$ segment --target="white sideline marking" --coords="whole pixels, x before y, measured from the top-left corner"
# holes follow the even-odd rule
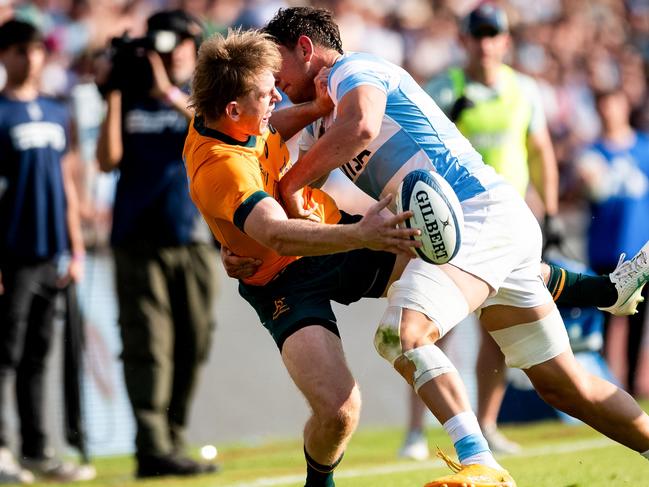
[[[543,456],[551,454],[568,453],[609,447],[618,444],[606,437],[589,440],[585,440],[568,443],[531,448],[525,448],[521,453],[510,455],[502,455],[497,458],[521,458]],[[420,462],[404,463],[397,463],[373,467],[350,469],[343,469],[336,472],[336,479],[362,477],[370,475],[389,474],[422,470],[441,467],[445,464],[440,460],[429,460]],[[227,485],[223,487],[261,487],[274,486],[295,483],[300,483],[304,481],[304,474],[288,476],[261,478],[254,481]]]

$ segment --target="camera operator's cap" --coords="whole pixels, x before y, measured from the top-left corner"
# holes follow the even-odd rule
[[[463,31],[473,37],[477,37],[494,36],[499,34],[508,32],[509,27],[507,17],[504,9],[492,3],[483,3],[473,10],[469,14],[463,21]]]
[[[202,28],[198,20],[193,17],[183,10],[172,10],[168,11],[161,11],[154,14],[147,20],[147,36],[153,41],[153,47],[157,52],[164,53],[171,52],[183,39],[192,38],[198,45],[202,34]]]
[[[36,42],[40,43],[44,41],[42,33],[31,23],[15,19],[11,19],[0,25],[0,50],[3,50],[11,46],[16,45]]]

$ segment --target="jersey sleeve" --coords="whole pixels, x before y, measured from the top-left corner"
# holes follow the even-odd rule
[[[258,202],[270,195],[265,192],[258,167],[245,164],[234,158],[227,159],[216,157],[202,166],[194,178],[192,183],[195,196],[199,204],[207,215],[212,218],[225,220],[234,224],[242,231],[247,217]]]
[[[352,60],[345,60],[333,68],[330,74],[328,84],[329,93],[335,104],[338,104],[345,95],[350,91],[360,86],[367,85],[375,87],[387,94],[390,90],[391,79],[390,75],[379,63],[360,60],[356,61]]]

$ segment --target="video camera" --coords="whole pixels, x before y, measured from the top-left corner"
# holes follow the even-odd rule
[[[112,69],[109,81],[110,88],[119,90],[127,96],[131,95],[135,97],[144,96],[150,91],[153,85],[153,76],[151,66],[147,58],[147,53],[154,48],[150,37],[131,38],[127,33],[120,37],[116,37],[111,40],[109,55],[112,63]]]
[[[127,96],[136,98],[146,96],[153,86],[153,75],[150,63],[147,57],[147,52],[154,51],[162,55],[170,53],[185,39],[192,38],[197,48],[202,38],[202,26],[197,20],[182,10],[157,12],[147,20],[147,35],[143,37],[132,38],[127,34],[111,39],[109,55],[113,66],[108,84],[103,90],[117,89]]]

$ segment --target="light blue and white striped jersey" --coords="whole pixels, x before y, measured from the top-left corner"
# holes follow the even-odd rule
[[[406,174],[416,169],[435,170],[447,180],[461,202],[505,182],[490,167],[484,164],[480,156],[435,103],[405,70],[374,55],[361,53],[346,53],[335,62],[329,75],[328,91],[336,107],[347,92],[362,85],[371,85],[383,91],[387,96],[386,110],[378,137],[364,150],[352,160],[344,164],[341,169],[360,189],[375,199],[379,199],[389,193],[396,194],[399,185]],[[304,129],[299,143],[300,150],[308,150],[335,120],[336,108],[330,116],[319,120]]]

